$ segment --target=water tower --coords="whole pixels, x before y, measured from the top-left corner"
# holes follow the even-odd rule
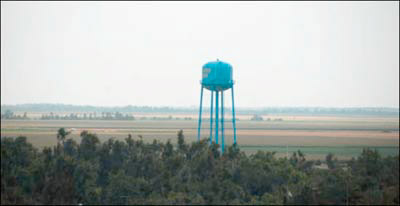
[[[215,142],[219,144],[219,106],[219,95],[221,98],[221,104],[220,108],[221,112],[221,152],[224,153],[224,91],[230,89],[231,89],[232,103],[232,112],[233,134],[233,143],[236,144],[236,125],[235,121],[234,98],[234,91],[233,87],[234,83],[232,76],[232,66],[225,62],[219,61],[217,58],[217,61],[207,62],[202,68],[201,92],[200,101],[200,106],[198,128],[198,140],[200,140],[201,122],[202,109],[203,89],[205,88],[211,92],[210,120],[210,145],[213,140],[213,112],[214,108],[213,106],[214,102],[213,100],[214,92],[216,97],[215,100]]]

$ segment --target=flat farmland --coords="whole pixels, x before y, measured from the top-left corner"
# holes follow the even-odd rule
[[[335,116],[268,116],[272,121],[249,121],[247,116],[240,116],[237,122],[237,140],[241,150],[249,154],[254,153],[259,150],[268,151],[276,151],[278,156],[284,156],[298,150],[303,151],[309,159],[324,159],[329,152],[333,153],[340,159],[346,159],[356,156],[361,153],[363,147],[376,148],[384,155],[397,155],[399,147],[399,119],[395,117]],[[69,136],[79,142],[80,140],[79,133],[84,130],[97,134],[102,142],[110,138],[124,140],[130,133],[136,140],[142,135],[144,142],[151,142],[155,139],[165,143],[169,138],[172,143],[176,143],[177,132],[182,128],[187,142],[197,141],[197,120],[135,120],[131,121],[103,120],[1,120],[1,136],[26,136],[29,141],[39,148],[56,145],[56,132],[61,126],[73,132]],[[228,117],[225,121],[225,141],[227,145],[232,144],[232,123]],[[209,122],[205,118],[202,122],[201,138],[209,138]],[[273,121],[277,118],[283,121]]]

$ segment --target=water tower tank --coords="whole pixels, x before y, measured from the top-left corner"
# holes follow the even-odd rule
[[[203,65],[202,70],[202,80],[201,82],[204,87],[209,90],[214,91],[223,91],[228,89],[231,88],[234,82],[232,78],[232,66],[228,63],[217,60],[218,61],[215,61],[209,62]]]

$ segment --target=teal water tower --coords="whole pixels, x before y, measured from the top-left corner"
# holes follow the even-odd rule
[[[214,108],[213,106],[214,102],[213,97],[215,92],[216,97],[215,100],[215,140],[216,144],[219,144],[219,133],[218,129],[219,115],[219,95],[221,98],[220,108],[221,112],[221,152],[224,153],[224,91],[230,89],[231,89],[232,99],[232,113],[233,135],[233,142],[236,146],[236,125],[235,121],[234,98],[234,91],[233,84],[234,86],[232,66],[228,63],[218,60],[216,61],[209,62],[203,65],[202,70],[201,90],[200,101],[200,106],[198,128],[198,140],[200,140],[201,123],[202,107],[203,89],[205,88],[211,92],[210,122],[210,145],[213,140],[212,136],[213,130],[213,112]]]

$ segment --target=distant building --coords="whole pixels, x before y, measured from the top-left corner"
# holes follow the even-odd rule
[[[250,120],[255,121],[263,121],[263,120],[262,116],[255,114],[255,116],[254,114]]]

